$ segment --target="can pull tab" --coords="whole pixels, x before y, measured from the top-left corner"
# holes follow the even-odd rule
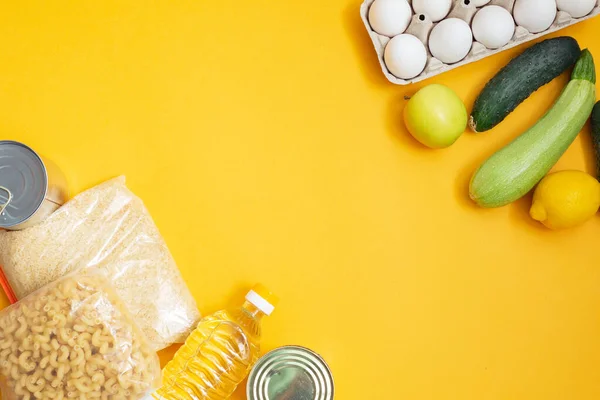
[[[0,215],[4,212],[7,206],[8,206],[12,199],[12,194],[9,189],[5,188],[7,187],[0,186],[0,191],[2,191],[6,192],[7,196],[7,200],[5,203],[1,204],[0,205]]]

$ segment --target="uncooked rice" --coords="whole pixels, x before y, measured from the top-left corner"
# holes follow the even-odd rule
[[[68,273],[81,268],[97,268],[104,270],[138,324],[156,350],[162,349],[174,343],[182,343],[200,317],[196,304],[183,279],[162,237],[142,201],[126,188],[124,176],[108,181],[79,194],[39,225],[20,231],[0,232],[0,262],[5,274],[17,297],[21,298]]]

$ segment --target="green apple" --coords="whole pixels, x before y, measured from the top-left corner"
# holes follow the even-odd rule
[[[413,137],[426,146],[433,148],[446,148],[453,144],[467,128],[468,116],[465,105],[453,90],[440,84],[433,84],[420,89],[408,102],[404,111],[404,118],[406,126]]]

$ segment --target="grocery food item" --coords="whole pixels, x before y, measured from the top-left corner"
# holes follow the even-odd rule
[[[0,312],[0,385],[4,399],[112,399],[130,400],[141,399],[160,383],[160,368],[159,359],[133,321],[121,301],[112,290],[110,283],[100,274],[76,274],[62,278],[32,294],[19,302]]]
[[[551,26],[557,15],[556,0],[516,0],[513,12],[516,23],[526,29],[531,33],[538,33],[547,30]]]
[[[388,36],[395,36],[404,33],[410,22],[412,14],[412,11],[410,6],[406,0],[375,0],[369,10],[369,21],[373,29],[380,34]]]
[[[407,79],[409,79],[421,73],[425,67],[427,59],[427,52],[424,46],[420,40],[413,36],[408,34],[403,34],[394,37],[387,45],[385,51],[386,65],[394,75]]]
[[[54,212],[61,205],[66,201],[68,193],[66,179],[58,167],[48,159],[42,157],[29,147],[19,142],[7,140],[0,140],[0,229],[19,230],[32,226],[42,221]]]
[[[465,58],[471,48],[473,38],[470,26],[463,20],[456,18],[451,18],[443,21],[436,25],[431,32],[429,40],[429,48],[433,56],[445,63],[450,64],[458,62]]]
[[[473,20],[472,25],[473,34],[476,40],[491,49],[496,49],[504,46],[510,41],[514,34],[515,30],[515,24],[512,15],[504,8],[499,6],[491,5],[485,7],[478,11]]]
[[[483,132],[491,129],[501,122],[520,104],[539,88],[549,82],[574,65],[577,61],[581,53],[580,48],[576,40],[570,37],[558,37],[543,41],[527,49],[508,64],[489,81],[476,100],[471,114],[470,123],[471,129],[476,132]]]
[[[531,33],[525,26],[516,26],[514,34],[507,44],[497,48],[491,42],[489,37],[482,37],[479,30],[477,38],[473,42],[467,55],[460,61],[452,63],[446,62],[430,53],[424,70],[414,78],[404,79],[394,75],[386,65],[385,56],[385,46],[394,37],[376,32],[368,22],[368,14],[371,4],[376,0],[364,0],[360,9],[361,17],[374,46],[383,73],[390,82],[400,85],[404,85],[421,81],[525,43],[594,17],[600,14],[600,2],[592,0],[594,4],[590,5],[588,0],[572,0],[570,5],[557,6],[556,0],[534,0],[543,2],[546,6],[539,14],[537,10],[529,15],[522,16],[526,24],[538,23],[540,18],[550,20],[550,27],[540,33]],[[515,0],[496,0],[492,2],[488,0],[453,0],[451,10],[442,22],[446,19],[457,18],[470,25],[474,22],[474,16],[486,5],[500,6],[510,12],[514,19]],[[430,45],[429,40],[432,30],[438,25],[427,14],[413,14],[412,20],[404,32],[413,35],[423,42],[426,47]],[[490,29],[489,35],[506,37],[504,31]],[[533,4],[531,0],[521,4],[520,8]],[[555,15],[555,18],[543,17],[544,9],[549,16]],[[423,0],[424,6],[429,6],[429,0]],[[581,16],[591,6],[591,12]],[[546,8],[550,3],[554,8]],[[557,7],[563,8],[559,13]],[[414,8],[416,2],[412,1]]]
[[[332,400],[334,396],[334,383],[331,370],[323,358],[316,353],[306,348],[298,346],[284,346],[271,351],[260,359],[250,374],[247,385],[247,400],[290,400],[295,399],[318,400]]]
[[[182,342],[200,317],[193,299],[161,235],[141,200],[127,189],[123,177],[107,181],[78,195],[40,224],[22,231],[0,232],[0,264],[17,297],[21,298],[70,272],[85,268],[94,268],[105,272],[140,327],[157,351],[175,342]]]
[[[600,178],[600,101],[594,106],[591,117],[592,133],[592,141],[594,148],[596,159],[597,177]]]
[[[573,71],[571,80],[551,109],[530,129],[485,161],[474,174],[470,186],[470,197],[482,207],[500,207],[519,199],[532,189],[550,170],[577,136],[591,114],[594,105],[596,91],[595,86],[596,78],[593,58],[589,50],[584,50]]]
[[[535,190],[530,213],[531,217],[551,229],[563,229],[575,227],[591,219],[597,212],[600,207],[600,184],[595,178],[584,172],[578,171],[561,171],[547,175],[540,183]]]
[[[163,384],[153,395],[154,399],[169,400],[177,400],[190,397],[186,393],[193,393],[195,398],[219,400],[228,399],[237,387],[246,377],[258,358],[260,350],[261,324],[262,317],[270,315],[274,309],[277,299],[263,285],[257,285],[246,295],[246,301],[240,308],[220,311],[202,319],[190,336],[163,370]]]
[[[407,128],[414,138],[426,146],[433,148],[444,148],[453,144],[462,134],[466,130],[468,116],[464,104],[454,91],[444,85],[434,84],[425,87],[418,91],[408,102],[404,111],[404,118]]]
[[[558,10],[566,12],[572,16],[576,18],[580,18],[590,14],[596,5],[596,0],[557,0],[557,4]]]
[[[415,14],[424,14],[428,16],[433,22],[437,22],[442,20],[449,14],[452,4],[452,0],[413,0],[412,4]]]

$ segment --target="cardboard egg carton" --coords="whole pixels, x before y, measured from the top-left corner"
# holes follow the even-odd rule
[[[566,12],[558,11],[555,21],[548,30],[539,33],[533,34],[520,26],[516,26],[515,33],[511,41],[506,45],[498,49],[489,49],[475,40],[467,57],[458,63],[452,64],[445,64],[431,55],[428,44],[429,35],[436,23],[432,22],[426,15],[418,14],[413,14],[411,22],[405,33],[414,35],[424,43],[428,53],[428,60],[424,71],[415,78],[408,80],[401,79],[395,76],[387,69],[384,59],[384,50],[391,37],[384,36],[377,33],[372,29],[368,20],[368,14],[370,6],[376,0],[366,0],[362,3],[360,11],[363,22],[372,40],[383,72],[387,79],[394,84],[405,85],[418,82],[495,54],[567,27],[577,23],[591,18],[600,14],[600,0],[597,0],[596,6],[592,12],[586,16],[579,18],[574,18]],[[481,7],[475,7],[471,0],[454,0],[453,6],[447,18],[460,18],[470,25],[475,14]],[[486,5],[497,5],[505,8],[512,13],[515,0],[493,0]]]

